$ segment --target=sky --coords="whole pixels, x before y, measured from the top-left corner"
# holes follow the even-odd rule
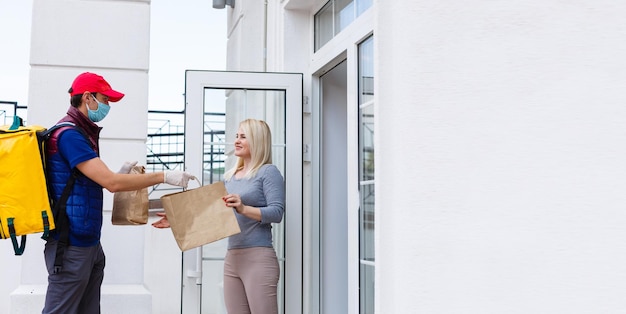
[[[224,70],[226,62],[226,9],[213,9],[211,0],[185,0],[181,1],[163,0],[151,0],[151,22],[149,88],[149,110],[182,110],[184,103],[184,77],[186,69],[203,70]],[[0,101],[17,101],[20,106],[28,106],[28,87],[29,73],[31,19],[33,0],[0,0]]]

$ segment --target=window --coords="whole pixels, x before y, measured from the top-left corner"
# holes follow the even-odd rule
[[[361,14],[372,6],[372,0],[330,0],[316,13],[314,18],[315,30],[315,37],[314,49],[317,51],[351,23]]]

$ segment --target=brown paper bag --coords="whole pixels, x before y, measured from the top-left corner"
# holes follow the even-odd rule
[[[172,232],[178,245],[182,251],[184,251],[210,243],[240,232],[238,223],[232,208],[226,206],[222,197],[228,194],[222,181],[186,191],[161,196],[161,200],[171,227]]]
[[[147,223],[148,219],[149,204],[147,187],[139,190],[133,191],[115,192],[114,196],[112,214],[112,225],[142,225]],[[145,173],[145,168],[142,166],[134,166],[129,173],[141,174]]]

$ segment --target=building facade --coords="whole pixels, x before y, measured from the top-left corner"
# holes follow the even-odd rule
[[[470,4],[448,1],[314,1],[299,0],[239,1],[226,7],[228,18],[227,73],[194,68],[187,72],[186,111],[197,113],[186,117],[186,167],[203,171],[201,155],[207,144],[205,120],[194,120],[214,111],[207,100],[220,96],[226,131],[223,152],[228,153],[229,129],[244,117],[261,117],[269,121],[278,135],[275,160],[287,180],[288,196],[285,222],[275,228],[276,247],[281,259],[280,311],[290,313],[620,313],[626,305],[622,292],[626,291],[626,249],[620,240],[626,236],[624,205],[626,141],[626,59],[626,5],[607,0],[475,1]],[[114,110],[103,123],[102,158],[111,166],[130,160],[145,160],[148,82],[150,1],[120,1],[34,0],[28,120],[30,124],[52,125],[67,107],[64,91],[77,73],[88,68],[101,73],[115,86],[124,86],[126,110]],[[102,303],[104,313],[222,313],[219,276],[223,242],[181,254],[169,232],[148,227],[106,226],[102,242],[108,257]],[[41,241],[30,241],[24,257],[4,260],[0,275],[7,283],[0,287],[0,312],[31,313],[41,310],[46,282]],[[71,46],[95,34],[103,41],[120,43],[100,52],[92,42],[89,56]],[[89,22],[114,17],[106,29]],[[0,247],[4,256],[10,256],[10,245]],[[108,195],[104,208],[110,208],[112,195]]]

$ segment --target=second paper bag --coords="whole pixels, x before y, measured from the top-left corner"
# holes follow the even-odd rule
[[[181,251],[184,251],[210,243],[240,232],[238,223],[232,208],[226,206],[222,199],[227,193],[223,182],[220,181],[212,184],[185,191],[162,196],[161,200],[171,227],[172,232]]]
[[[142,225],[147,224],[149,212],[149,203],[148,188],[143,188],[135,191],[127,191],[115,192],[114,196],[112,212],[112,225]],[[136,174],[144,174],[145,170],[144,166],[134,166],[129,173]]]

